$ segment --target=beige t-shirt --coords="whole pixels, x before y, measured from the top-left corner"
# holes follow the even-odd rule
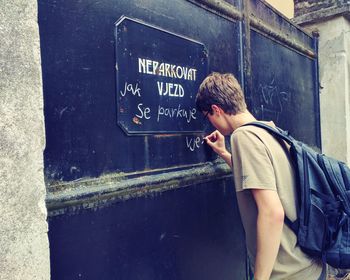
[[[264,189],[277,191],[286,215],[290,220],[294,221],[297,217],[296,202],[297,197],[296,192],[296,186],[294,172],[288,157],[288,153],[287,144],[285,148],[268,132],[261,128],[253,126],[245,126],[237,129],[231,134],[231,143],[233,166],[233,172],[238,204],[242,220],[246,235],[247,248],[253,264],[255,260],[256,246],[256,239],[257,207],[254,199],[249,189]],[[287,225],[284,225],[278,255],[271,276],[270,280],[317,280],[321,274],[322,268],[321,264],[311,259],[301,251],[297,244],[296,236]],[[269,125],[274,126],[272,121]]]

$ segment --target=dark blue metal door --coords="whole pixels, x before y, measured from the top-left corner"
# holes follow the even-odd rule
[[[168,279],[192,280],[199,279],[247,279],[247,266],[243,232],[236,204],[231,172],[202,142],[203,135],[211,129],[194,109],[195,91],[204,76],[211,71],[230,72],[237,76],[243,85],[250,109],[258,118],[272,120],[312,146],[320,146],[319,132],[317,48],[316,40],[305,33],[260,1],[162,0],[104,0],[100,1],[38,0],[46,129],[45,175],[48,192],[47,199],[52,279],[123,279],[127,280]]]

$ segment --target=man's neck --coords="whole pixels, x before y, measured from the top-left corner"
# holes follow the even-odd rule
[[[237,128],[248,123],[252,122],[257,121],[255,117],[247,110],[245,112],[239,113],[235,115],[230,115],[231,119],[230,123],[231,125],[232,131],[236,130]]]

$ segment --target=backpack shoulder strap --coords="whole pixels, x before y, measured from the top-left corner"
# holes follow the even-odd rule
[[[293,137],[290,136],[288,132],[281,129],[277,127],[275,128],[260,122],[252,122],[244,125],[242,126],[247,126],[251,125],[262,128],[266,130],[273,136],[278,140],[281,139],[285,141],[289,144],[291,144],[295,141]],[[297,237],[298,235],[299,222],[299,218],[297,218],[293,223],[286,215],[284,221],[290,229],[294,232]]]
[[[276,138],[281,139],[282,139],[288,143],[288,144],[292,144],[294,141],[294,139],[290,136],[288,132],[281,129],[277,127],[275,128],[263,123],[259,122],[252,122],[250,123],[245,124],[242,126],[254,126],[262,128],[266,130]]]

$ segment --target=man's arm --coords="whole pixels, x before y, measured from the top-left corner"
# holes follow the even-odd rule
[[[212,133],[204,138],[204,139],[209,146],[232,168],[232,164],[231,153],[229,153],[226,149],[225,143],[225,139],[223,135],[217,130]]]
[[[258,209],[257,228],[257,250],[256,254],[254,278],[256,280],[268,280],[270,276],[276,259],[280,244],[283,225],[284,223],[284,211],[278,195],[276,191],[259,189],[251,189],[254,198]]]

